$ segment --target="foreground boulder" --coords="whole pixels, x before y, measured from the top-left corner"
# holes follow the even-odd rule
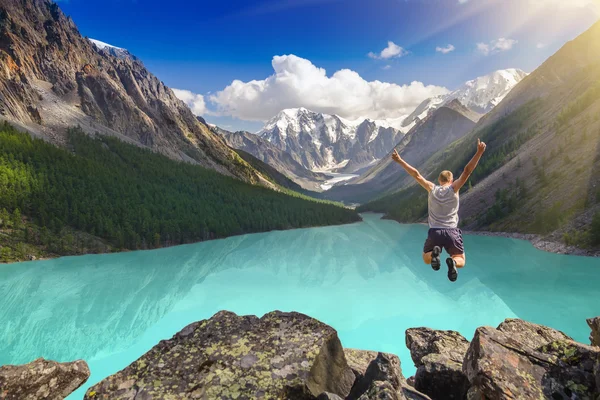
[[[414,388],[434,399],[464,399],[469,387],[469,382],[462,368],[464,357],[469,347],[469,342],[456,331],[440,331],[427,328],[411,328],[406,331],[406,344],[417,369],[413,384]]]
[[[86,362],[81,360],[65,363],[60,363],[40,358],[28,364],[22,365],[8,365],[0,367],[0,399],[13,400],[35,400],[39,399],[62,400],[82,385],[90,377],[90,372]]]
[[[587,322],[591,329],[590,339],[591,343],[591,345],[596,346],[600,346],[600,317],[594,317],[596,318],[587,319]]]
[[[471,384],[468,394],[469,399],[595,399],[598,389],[594,368],[600,360],[600,349],[575,342],[569,339],[560,339],[545,343],[551,337],[543,337],[549,332],[540,328],[541,333],[536,337],[531,328],[537,326],[518,320],[511,322],[513,330],[522,325],[523,331],[531,333],[520,335],[515,332],[509,333],[489,327],[478,328],[464,360],[463,369]],[[564,335],[557,331],[550,336],[560,336]],[[530,346],[544,343],[536,349]]]
[[[84,399],[158,399],[166,398],[189,399],[231,399],[276,398],[313,399],[324,392],[344,398],[348,395],[356,377],[346,362],[342,346],[334,329],[306,315],[295,313],[272,312],[260,318],[253,316],[238,316],[230,312],[222,311],[207,320],[200,321],[187,326],[170,340],[162,341],[143,356],[123,370],[105,379],[87,391]]]

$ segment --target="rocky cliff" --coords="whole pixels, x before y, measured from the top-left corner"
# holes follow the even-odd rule
[[[199,164],[253,183],[260,181],[258,174],[225,145],[223,140],[198,121],[184,103],[177,99],[172,91],[146,69],[141,61],[127,53],[99,47],[79,33],[73,21],[64,15],[57,4],[46,0],[0,0],[0,116],[35,134],[58,144],[63,144],[65,128],[79,124],[86,132],[114,135],[122,139],[154,150],[173,158]]]
[[[216,127],[211,127],[211,130],[223,137],[228,145],[235,149],[244,151],[252,155],[258,159],[274,168],[307,190],[320,190],[319,182],[324,182],[327,178],[322,174],[313,172],[307,169],[294,159],[292,155],[280,149],[258,135],[243,131],[237,132],[232,132]]]

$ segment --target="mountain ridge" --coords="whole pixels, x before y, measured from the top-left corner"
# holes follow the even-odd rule
[[[162,82],[148,71],[140,60],[132,56],[125,57],[124,49],[116,56],[112,52],[115,48],[101,48],[81,35],[72,19],[64,15],[57,4],[43,0],[0,0],[0,55],[4,68],[0,68],[0,116],[39,137],[43,137],[55,144],[65,145],[66,128],[78,125],[89,134],[99,133],[118,137],[125,141],[149,148],[175,159],[197,164],[252,183],[260,183],[261,177],[217,136],[197,121],[187,106]]]
[[[278,148],[291,154],[295,160],[309,170],[318,171],[339,169],[345,172],[352,172],[380,158],[389,146],[396,142],[405,133],[387,124],[383,125],[379,122],[367,119],[354,121],[350,121],[335,115],[314,112],[303,108],[283,109],[256,134]]]

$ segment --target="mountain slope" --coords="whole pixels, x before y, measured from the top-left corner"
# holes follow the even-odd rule
[[[282,150],[255,134],[247,132],[230,132],[218,127],[211,127],[212,131],[222,136],[230,147],[247,152],[263,162],[269,165],[307,190],[319,190],[319,182],[325,181],[325,176],[308,170],[295,160],[292,155]]]
[[[403,136],[403,132],[385,123],[369,120],[349,121],[334,115],[313,112],[302,108],[284,110],[268,122],[262,130],[256,134],[281,150],[288,152],[295,160],[306,168],[312,170],[327,170],[338,169],[349,173],[357,170],[381,158],[390,146],[396,143]]]
[[[528,75],[520,69],[507,69],[505,70],[499,70],[487,75],[468,81],[459,88],[448,94],[427,99],[417,107],[413,113],[407,117],[405,124],[412,123],[417,120],[422,120],[434,110],[454,100],[460,101],[464,106],[473,111],[480,114],[486,114],[502,101],[507,94],[523,79]]]
[[[423,165],[421,172],[432,180],[441,169],[452,169],[457,175],[472,155],[477,137],[487,142],[488,149],[471,179],[472,188],[461,197],[461,213],[462,225],[469,229],[483,229],[542,234],[555,241],[565,240],[569,244],[593,246],[600,243],[600,179],[597,173],[600,169],[600,43],[600,22],[574,40],[568,43],[516,86],[497,107],[480,120],[473,132],[433,156]],[[365,205],[360,209],[382,211],[399,220],[414,221],[425,217],[424,196],[418,188],[412,186],[395,194]]]
[[[419,122],[395,147],[398,152],[410,164],[418,167],[432,154],[468,133],[475,125],[480,116],[464,107],[458,100],[454,100],[449,103],[433,111],[433,113],[424,120]],[[398,165],[391,160],[391,149],[387,154],[364,174],[344,185],[334,187],[323,195],[327,198],[353,203],[360,203],[400,189],[404,183],[406,176],[398,169]]]
[[[55,3],[42,0],[0,0],[0,57],[3,66],[0,70],[0,116],[56,144],[64,144],[66,128],[77,125],[89,133],[97,132],[118,137],[129,142],[153,149],[172,158],[195,163],[250,182],[259,182],[260,176],[219,138],[198,122],[184,103],[177,99],[171,90],[148,71],[138,59],[112,47],[101,48],[81,36],[72,20],[66,17]]]

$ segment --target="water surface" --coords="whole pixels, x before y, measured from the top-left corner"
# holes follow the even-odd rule
[[[419,225],[401,225],[392,221],[380,220],[378,215],[366,214],[363,222],[349,225],[257,234],[151,251],[73,257],[0,266],[0,365],[26,363],[38,357],[66,361],[82,358],[89,363],[92,375],[85,388],[126,366],[161,340],[168,338],[189,323],[206,318],[223,309],[242,314],[261,315],[272,310],[297,311],[316,317],[337,329],[344,346],[397,353],[401,358],[405,375],[410,376],[415,370],[405,346],[404,331],[410,327],[425,326],[457,330],[470,340],[477,326],[499,324],[504,318],[517,317],[558,328],[582,342],[588,343],[589,329],[584,319],[600,314],[600,259],[549,254],[535,249],[527,242],[508,238],[466,236],[467,264],[456,283],[448,282],[445,271],[435,272],[421,262],[421,251],[427,227]],[[83,398],[84,387],[69,398]]]

